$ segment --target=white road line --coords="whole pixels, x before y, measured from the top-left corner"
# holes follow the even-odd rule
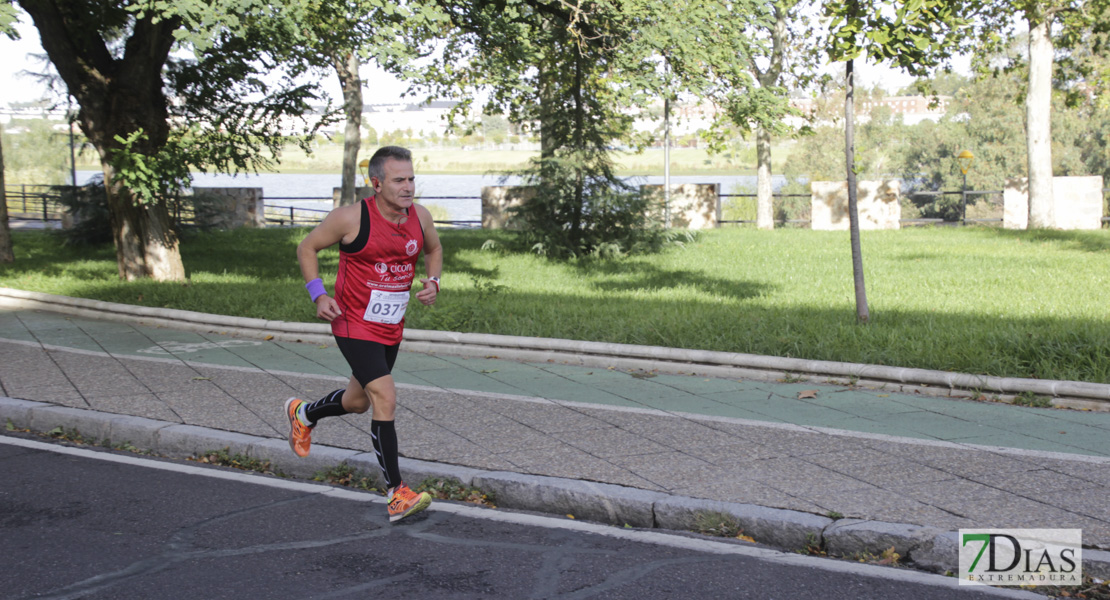
[[[789,566],[820,569],[833,572],[981,593],[1007,598],[1044,600],[1043,596],[1030,592],[985,586],[961,586],[955,578],[915,571],[782,552],[747,544],[718,542],[714,540],[670,534],[658,531],[627,529],[586,522],[484,508],[465,504],[437,502],[427,509],[477,519],[491,520],[520,525],[567,530],[641,543],[714,554],[744,556]],[[230,471],[157,460],[0,435],[0,444],[167,471],[325,496],[352,501],[385,504],[384,498],[368,493],[342,489],[320,484],[267,477],[246,472]]]

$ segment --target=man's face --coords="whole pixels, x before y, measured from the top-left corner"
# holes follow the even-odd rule
[[[412,162],[394,159],[386,159],[383,165],[384,175],[382,179],[372,178],[372,183],[378,196],[396,210],[406,209],[412,205],[415,188],[415,178]]]

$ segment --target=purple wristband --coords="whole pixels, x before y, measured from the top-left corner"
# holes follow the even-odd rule
[[[314,303],[318,297],[326,294],[326,290],[321,279],[317,278],[304,285],[310,294],[311,299]]]

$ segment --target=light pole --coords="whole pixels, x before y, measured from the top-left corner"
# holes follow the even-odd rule
[[[964,149],[956,158],[963,176],[963,184],[961,198],[961,205],[960,209],[961,217],[961,223],[965,223],[966,217],[967,183],[966,178],[967,174],[970,169],[974,159],[974,156],[971,151]]]

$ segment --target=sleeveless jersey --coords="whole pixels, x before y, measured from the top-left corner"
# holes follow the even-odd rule
[[[334,336],[373,341],[391,346],[401,342],[410,289],[415,278],[415,266],[424,244],[423,230],[415,210],[410,208],[408,219],[401,226],[389,221],[379,212],[374,196],[363,200],[361,207],[361,218],[358,236],[349,244],[340,244],[340,256],[334,296],[343,314],[331,322]]]

